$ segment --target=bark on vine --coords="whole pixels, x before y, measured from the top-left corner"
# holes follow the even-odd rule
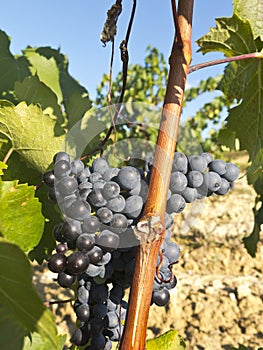
[[[155,154],[154,163],[149,188],[149,195],[145,207],[144,214],[141,219],[135,230],[141,242],[137,258],[132,286],[130,294],[128,312],[123,335],[120,346],[120,350],[145,350],[147,324],[149,311],[151,300],[151,294],[155,272],[157,258],[164,235],[164,225],[166,202],[170,179],[173,157],[175,150],[186,80],[191,59],[192,19],[194,0],[179,0],[176,16],[176,32],[169,63],[170,65],[166,94],[160,126]]]

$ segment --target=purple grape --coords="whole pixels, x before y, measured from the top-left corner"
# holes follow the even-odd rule
[[[187,158],[183,153],[179,152],[175,152],[174,157],[172,169],[173,172],[180,172],[184,174],[188,173],[187,172],[188,166],[188,162]]]
[[[110,167],[106,159],[102,158],[96,158],[93,162],[92,164],[92,168],[93,172],[97,172],[101,174],[102,175],[107,171],[111,168]]]
[[[199,156],[189,156],[188,160],[190,169],[193,170],[200,171],[198,172],[204,173],[207,167],[207,161],[205,157]]]
[[[225,174],[227,169],[226,167],[226,163],[224,161],[220,160],[216,159],[218,160],[212,160],[214,161],[210,162],[209,167],[210,171],[216,172],[217,174],[221,175]]]
[[[67,261],[67,259],[65,255],[61,253],[55,253],[49,258],[48,265],[49,270],[53,272],[58,273],[64,271],[66,267]]]
[[[50,187],[53,187],[54,185],[55,178],[53,169],[48,171],[43,174],[43,179],[44,183]]]
[[[117,176],[117,180],[121,187],[126,190],[132,190],[137,184],[141,179],[141,177],[139,171],[135,168],[131,166],[128,166],[121,169],[120,170]]]
[[[163,306],[167,305],[170,299],[170,295],[169,291],[165,288],[162,289],[157,291],[154,291],[152,297],[152,302],[156,304],[158,306]]]
[[[75,311],[76,313],[77,318],[82,322],[88,322],[90,317],[90,308],[88,304],[82,304],[78,306]]]
[[[95,244],[95,240],[94,235],[86,233],[83,233],[79,235],[76,241],[76,247],[80,250],[78,251],[83,251],[87,252],[91,250],[94,246]]]
[[[107,230],[103,230],[97,237],[97,244],[102,247],[105,251],[109,251],[110,252],[118,248],[119,242],[119,236],[115,233],[111,231]]]
[[[65,210],[65,214],[69,217],[80,221],[84,219],[90,215],[91,211],[90,205],[88,203],[84,203],[81,199],[79,199],[75,201]]]
[[[79,274],[85,271],[87,268],[89,264],[89,258],[87,254],[83,252],[73,252],[72,254],[68,256],[67,261],[68,261],[67,265],[67,269],[70,273],[75,274]]]
[[[238,177],[240,173],[240,170],[234,164],[230,163],[226,163],[226,171],[223,176],[223,177],[230,182],[231,182],[235,181]]]
[[[178,172],[173,172],[171,175],[169,189],[174,193],[180,193],[186,188],[188,181],[187,182],[187,178],[183,173],[176,171]]]
[[[54,168],[54,175],[56,179],[59,179],[70,174],[71,168],[70,163],[68,161],[64,160],[60,160],[60,161],[55,163]]]
[[[76,276],[73,274],[66,273],[64,272],[60,272],[58,275],[58,283],[61,287],[66,288],[70,288],[76,281]]]

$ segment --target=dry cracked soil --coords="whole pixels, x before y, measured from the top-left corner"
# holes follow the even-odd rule
[[[252,209],[254,205],[255,193],[251,187],[246,184],[244,177],[237,181],[235,189],[225,196],[213,196],[188,208],[186,212],[175,217],[176,223],[173,228],[173,239],[180,245],[181,255],[178,264],[174,265],[174,272],[178,281],[177,287],[172,291],[170,303],[164,308],[155,306],[151,307],[148,325],[147,338],[153,338],[172,328],[178,330],[187,345],[185,350],[215,350],[228,349],[241,343],[252,350],[256,350],[263,345],[263,256],[262,233],[255,259],[250,257],[243,245],[242,237],[249,235],[253,227],[253,216]],[[72,298],[73,293],[59,288],[54,280],[54,274],[48,272],[45,265],[40,268],[35,268],[34,281],[44,301],[65,300]],[[74,329],[75,317],[70,303],[59,303],[50,306],[56,317],[59,332],[69,334]],[[240,160],[244,165],[244,158]]]

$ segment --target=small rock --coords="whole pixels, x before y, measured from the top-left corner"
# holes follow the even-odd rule
[[[230,294],[229,292],[229,296],[232,301],[236,301],[236,297],[235,293],[231,292]]]
[[[245,297],[249,297],[247,296],[251,295],[251,290],[249,286],[245,284],[241,285],[237,287],[237,292],[238,298],[239,300]]]

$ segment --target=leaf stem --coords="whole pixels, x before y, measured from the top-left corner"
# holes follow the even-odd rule
[[[7,163],[7,162],[14,150],[12,147],[11,147],[6,154],[3,160],[3,163]]]
[[[230,62],[253,58],[263,58],[263,52],[256,52],[252,53],[244,54],[236,56],[228,57],[221,59],[214,60],[198,64],[189,67],[188,75],[189,74],[203,68],[205,68],[216,65]]]

